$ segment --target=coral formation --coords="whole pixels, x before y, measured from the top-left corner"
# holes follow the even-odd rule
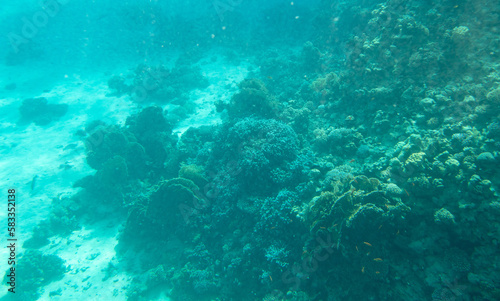
[[[44,255],[41,251],[33,250],[26,250],[20,257],[15,268],[18,275],[23,275],[24,279],[25,280],[17,282],[16,291],[16,297],[20,298],[20,300],[34,300],[38,299],[43,291],[43,287],[52,282],[62,279],[66,270],[63,259],[55,255]],[[5,276],[4,282],[7,282],[9,277]]]
[[[385,1],[338,2],[321,1],[310,36],[295,47],[269,48],[262,52],[259,45],[245,47],[245,56],[238,56],[239,47],[228,49],[224,59],[247,60],[252,66],[245,80],[233,80],[233,94],[215,103],[221,119],[219,124],[187,129],[179,139],[172,134],[173,121],[189,114],[191,105],[187,100],[187,92],[209,85],[198,67],[188,66],[188,56],[203,57],[202,50],[185,51],[172,70],[160,65],[140,65],[132,74],[112,77],[107,84],[115,93],[132,95],[135,102],[155,102],[172,106],[187,105],[186,111],[167,115],[162,107],[147,107],[127,119],[124,126],[91,123],[83,132],[87,147],[87,162],[96,172],[74,184],[84,188],[70,201],[54,208],[54,217],[36,229],[28,247],[40,247],[56,232],[57,220],[70,229],[78,226],[77,215],[82,216],[89,203],[100,199],[102,207],[117,213],[125,225],[118,238],[117,257],[127,271],[136,275],[137,283],[128,288],[128,297],[139,301],[153,298],[148,291],[163,288],[173,300],[413,300],[498,300],[500,272],[492,262],[500,261],[497,248],[500,233],[499,156],[500,141],[498,47],[480,24],[496,25],[498,6],[494,1],[480,1],[472,6],[485,6],[473,19],[466,8],[474,3],[467,0],[463,3],[389,0]],[[271,16],[263,24],[288,22]],[[236,38],[229,25],[221,36]],[[212,43],[223,41],[215,33]],[[289,6],[282,15],[292,15]]]
[[[276,116],[278,108],[278,104],[272,95],[270,95],[264,83],[258,79],[247,79],[238,84],[240,90],[238,93],[234,94],[229,104],[220,104],[219,110],[223,108],[227,108],[228,114],[231,118],[240,118],[254,116],[252,117],[268,118],[272,118]]]

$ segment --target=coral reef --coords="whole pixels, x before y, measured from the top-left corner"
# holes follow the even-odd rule
[[[268,118],[272,118],[276,116],[278,108],[278,104],[272,95],[270,95],[264,83],[258,79],[246,79],[238,85],[240,90],[238,93],[234,94],[229,104],[218,104],[218,111],[226,107],[229,118],[241,118],[253,116],[253,117]]]
[[[173,122],[190,112],[187,92],[209,85],[199,68],[187,65],[203,56],[203,50],[186,50],[172,70],[162,66],[139,66],[132,74],[112,77],[107,84],[115,93],[132,95],[136,102],[156,102],[173,106],[186,105],[187,109],[173,117],[160,107],[147,107],[127,119],[125,126],[107,125],[100,122],[89,124],[84,132],[87,149],[87,162],[96,172],[74,184],[83,188],[77,196],[54,206],[54,216],[37,228],[27,247],[40,247],[56,232],[57,220],[65,227],[76,227],[89,201],[101,200],[102,207],[117,213],[125,225],[118,239],[117,260],[137,278],[127,291],[130,300],[154,299],[150,291],[163,290],[176,300],[498,300],[500,272],[492,262],[499,262],[498,248],[500,205],[500,140],[500,73],[498,59],[497,32],[482,27],[498,25],[498,3],[482,0],[476,3],[387,0],[330,3],[322,0],[309,37],[293,47],[228,47],[225,60],[249,60],[254,66],[232,95],[215,103],[222,123],[187,129],[179,140],[172,134]],[[303,15],[287,20],[272,16],[262,22],[301,25]],[[220,36],[237,38],[229,25]],[[467,8],[485,6],[472,17]],[[295,5],[290,5],[282,15],[291,16]],[[234,15],[229,23],[241,25]],[[223,41],[217,34],[211,43]]]
[[[41,252],[36,250],[26,250],[20,257],[16,266],[16,272],[23,277],[25,280],[17,282],[16,291],[16,297],[20,300],[35,300],[40,297],[44,286],[54,281],[62,279],[66,270],[63,259],[55,255],[45,255]],[[9,277],[5,276],[4,282],[7,282]]]

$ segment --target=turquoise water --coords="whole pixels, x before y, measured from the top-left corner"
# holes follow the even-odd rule
[[[500,196],[498,192],[500,181],[500,1],[437,1],[363,0],[349,1],[251,1],[247,0],[155,1],[24,0],[3,5],[0,17],[0,178],[4,202],[0,215],[4,229],[0,258],[1,280],[0,300],[322,300],[394,300],[471,301],[500,299]]]

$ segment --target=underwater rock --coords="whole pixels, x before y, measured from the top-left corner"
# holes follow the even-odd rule
[[[411,184],[412,185],[407,187],[412,191],[410,192],[416,196],[420,196],[424,197],[431,196],[434,194],[433,188],[430,180],[430,177],[422,176],[417,176],[419,177],[414,177],[408,178],[407,183]]]
[[[193,164],[191,165],[186,165],[182,166],[179,172],[179,177],[182,178],[188,179],[194,182],[197,186],[202,188],[206,186],[208,184],[208,180],[203,176],[203,168],[199,166]]]
[[[375,115],[375,117],[373,121],[372,128],[376,131],[374,132],[380,133],[384,132],[390,129],[392,122],[391,123],[390,118],[387,113],[387,112],[380,110],[378,110]]]
[[[481,179],[480,175],[473,175],[469,180],[468,184],[467,184],[470,195],[473,199],[477,200],[488,199],[494,195],[494,191],[492,189],[492,182],[486,179]]]
[[[144,140],[148,140],[149,137],[159,132],[164,132],[171,133],[171,127],[168,123],[164,115],[163,108],[156,106],[151,106],[143,109],[137,115],[128,117],[126,123],[132,133],[137,137],[139,141]]]
[[[128,145],[133,137],[115,126],[104,127],[100,126],[93,129],[85,141],[85,143],[87,150],[87,164],[94,169],[98,169],[102,168],[103,164],[114,156],[116,155],[124,157],[125,156]]]
[[[469,272],[471,268],[471,264],[468,258],[468,254],[464,251],[460,249],[456,248],[452,248],[446,253],[445,258],[447,262],[451,267],[453,271],[460,273],[464,273]]]
[[[403,193],[403,189],[402,189],[398,186],[396,184],[390,183],[385,186],[385,190],[388,195],[392,197],[400,197]]]
[[[369,146],[367,145],[362,145],[357,149],[356,154],[357,156],[362,158],[366,158],[370,156],[371,150]]]
[[[469,28],[465,26],[460,26],[453,28],[453,29],[451,33],[451,39],[455,42],[460,42],[466,40],[470,37],[469,32]]]
[[[499,112],[500,110],[500,88],[495,88],[497,89],[493,89],[486,95],[488,108],[487,112],[490,114],[494,114]]]
[[[488,169],[494,168],[495,164],[496,166],[495,158],[492,153],[488,152],[483,152],[477,156],[476,161],[477,166],[481,168]]]
[[[127,289],[127,296],[129,300],[141,300],[147,297],[147,293],[152,290],[157,289],[161,286],[169,284],[168,274],[165,270],[163,265],[159,265],[151,269],[134,278],[131,284]]]
[[[175,165],[176,155],[175,145],[178,137],[172,134],[172,127],[165,118],[163,108],[156,106],[151,106],[143,109],[139,114],[128,117],[126,121],[126,126],[130,132],[134,135],[139,143],[143,146],[146,153],[156,168],[162,168],[166,165],[171,166]],[[166,164],[167,159],[170,159],[170,163]]]
[[[419,172],[423,171],[427,167],[427,163],[425,158],[426,154],[423,152],[418,152],[420,153],[415,153],[411,154],[405,162],[404,168],[407,173],[411,172],[411,173],[415,172]]]
[[[128,171],[127,164],[124,158],[116,155],[105,162],[95,175],[96,179],[102,188],[106,188],[119,189],[127,184],[128,176]]]
[[[454,225],[455,223],[455,218],[453,214],[446,209],[444,208],[442,208],[434,213],[434,222],[438,224],[441,224],[447,226]]]
[[[131,89],[131,87],[125,83],[126,79],[122,76],[116,75],[111,77],[108,81],[108,88],[118,95],[116,96],[121,96],[130,93]]]
[[[446,169],[445,164],[437,160],[436,160],[432,163],[431,170],[434,176],[438,177],[442,177],[446,175]]]
[[[391,158],[389,162],[389,166],[392,168],[396,169],[396,170],[401,168],[402,166],[402,165],[401,161],[397,158]]]
[[[40,126],[48,125],[53,121],[57,120],[66,114],[68,110],[68,104],[49,104],[46,98],[31,98],[23,100],[19,110],[21,116],[20,123],[27,123],[32,122]]]
[[[493,139],[499,139],[500,137],[500,122],[496,121],[489,124],[487,127],[488,130],[487,137]]]
[[[96,180],[105,183],[121,183],[116,187],[121,187],[127,184],[127,179],[142,179],[157,176],[159,171],[165,171],[172,174],[177,173],[178,164],[177,159],[177,153],[175,149],[176,136],[172,135],[170,126],[164,118],[162,109],[157,107],[149,107],[144,109],[137,115],[127,118],[126,127],[107,126],[101,122],[93,122],[86,127],[88,135],[85,141],[87,152],[87,164],[98,171]],[[107,171],[101,171],[108,162],[113,159],[116,164],[119,156],[126,165],[119,169],[124,172],[122,176],[117,174],[117,180],[112,180],[113,176],[105,176],[112,168]],[[167,153],[169,156],[167,161]]]
[[[433,113],[436,107],[436,103],[434,99],[430,98],[425,98],[421,100],[420,101],[419,103],[426,113]]]
[[[380,184],[380,180],[373,178],[369,178],[363,175],[359,176],[356,176],[351,183],[351,184],[354,188],[368,192],[370,192],[376,190]]]
[[[275,118],[278,112],[278,103],[275,99],[269,92],[262,81],[258,79],[246,79],[238,84],[240,91],[232,96],[229,104],[220,104],[218,105],[227,108],[229,118],[240,118],[254,116],[266,118]]]
[[[141,179],[146,177],[148,170],[146,162],[147,162],[147,156],[144,147],[140,143],[136,142],[130,142],[127,147],[127,150],[125,156],[126,161],[129,174],[132,178],[137,178]]]
[[[174,224],[186,222],[189,216],[182,209],[182,205],[191,207],[195,204],[203,204],[203,201],[196,196],[199,189],[197,185],[189,179],[181,178],[175,178],[169,180],[163,181],[159,183],[155,191],[151,194],[146,212],[146,216],[155,224],[159,226],[163,229],[167,229]]]
[[[321,65],[321,64],[320,60],[322,55],[318,48],[315,47],[312,43],[308,41],[304,45],[302,51],[302,61],[304,69],[312,72],[318,70]]]
[[[37,250],[25,250],[23,254],[21,254],[15,269],[16,274],[23,276],[24,280],[18,282],[15,288],[16,296],[21,300],[36,300],[40,298],[43,291],[43,287],[55,281],[62,279],[67,270],[63,260],[56,255],[49,255]],[[4,283],[8,282],[7,272],[4,278]]]
[[[373,204],[368,203],[368,204],[363,205],[356,210],[352,215],[347,218],[346,223],[346,227],[363,228],[368,228],[373,227],[371,226],[375,224],[379,224],[382,222],[382,218],[384,211],[383,209],[379,208]]]
[[[459,169],[460,163],[458,160],[451,158],[447,160],[446,161],[445,163],[446,173],[450,175],[453,174],[455,174]]]

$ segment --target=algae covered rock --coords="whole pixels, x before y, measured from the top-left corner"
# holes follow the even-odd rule
[[[446,160],[445,165],[447,174],[454,174],[459,170],[460,162],[457,160],[453,158],[449,158],[451,159]]]
[[[57,120],[62,117],[67,113],[68,109],[68,104],[49,104],[46,98],[40,97],[42,98],[31,98],[23,100],[22,104],[19,108],[19,112],[21,116],[20,123],[28,123],[32,122],[40,126],[48,125],[52,122]]]
[[[175,143],[177,142],[177,138],[172,133],[172,128],[165,116],[165,112],[161,107],[155,106],[143,108],[137,115],[129,116],[126,121],[126,126],[130,132],[143,147],[148,158],[154,167],[159,169],[176,165],[175,161],[176,159]]]
[[[14,271],[24,279],[18,282],[15,292],[17,299],[15,300],[38,300],[41,295],[43,287],[54,281],[62,279],[66,271],[66,267],[63,260],[56,255],[47,255],[37,250],[26,250],[20,257]],[[8,272],[5,273],[4,283],[8,283]]]
[[[458,26],[454,28],[453,29],[451,33],[451,39],[455,42],[460,42],[466,40],[470,37],[469,28],[466,26]]]
[[[490,90],[486,96],[487,99],[489,103],[496,105],[499,105],[500,103],[500,88],[498,88]]]
[[[182,166],[179,172],[179,177],[191,180],[194,183],[199,187],[201,188],[206,187],[204,186],[208,184],[208,180],[203,176],[203,170],[204,169],[199,166],[193,164],[191,165],[186,165]]]
[[[390,183],[385,186],[385,190],[388,195],[394,197],[400,197],[403,193],[403,189],[402,189],[397,185],[393,183]]]
[[[199,189],[197,185],[191,180],[183,178],[175,178],[170,180],[160,182],[155,190],[150,196],[146,214],[149,219],[155,224],[165,228],[171,227],[173,224],[187,222],[189,221],[189,216],[194,213],[190,211],[186,212],[186,209],[195,210],[194,207],[203,205],[203,200],[199,199],[196,195]]]
[[[369,178],[363,175],[359,176],[356,176],[353,180],[351,184],[355,189],[359,189],[364,191],[369,192],[376,190],[380,186],[380,182],[378,179],[374,178]]]
[[[496,162],[495,158],[491,152],[484,152],[480,154],[479,154],[476,159],[476,163],[478,167],[487,169],[492,168],[493,168]]]
[[[125,156],[128,145],[134,139],[120,128],[115,126],[99,126],[92,130],[86,139],[85,143],[87,150],[87,162],[89,166],[95,169],[100,169],[106,161],[117,155],[120,156]]]
[[[127,164],[124,158],[120,156],[115,156],[104,163],[102,167],[96,174],[96,178],[100,183],[101,185],[115,188],[119,188],[126,184],[128,179],[128,171]]]
[[[240,91],[238,93],[234,94],[229,104],[227,104],[228,115],[232,118],[239,118],[252,116],[252,115],[265,118],[274,118],[277,114],[278,104],[274,98],[269,92],[262,81],[258,79],[246,79],[239,84]]]
[[[378,207],[373,204],[368,203],[359,207],[356,211],[347,218],[346,223],[346,227],[351,227],[355,226],[359,228],[361,227],[366,229],[371,227],[374,225],[379,224],[384,220],[382,219],[384,212],[384,210]]]
[[[426,154],[423,152],[417,152],[419,153],[415,153],[411,154],[405,162],[404,169],[405,167],[406,172],[411,172],[422,171],[427,167]]]
[[[434,215],[434,219],[435,223],[442,225],[446,225],[447,226],[456,224],[455,223],[455,218],[453,214],[446,209],[444,208],[439,209],[441,210],[436,211]]]
[[[492,188],[492,183],[491,181],[486,179],[482,179],[479,175],[473,175],[469,180],[467,185],[470,197],[475,200],[480,200],[487,199],[491,198],[494,194],[494,190]]]
[[[314,46],[312,42],[309,41],[304,44],[302,51],[302,62],[305,70],[310,71],[316,71],[321,66],[321,62],[320,60],[322,55],[321,54],[320,50]]]

